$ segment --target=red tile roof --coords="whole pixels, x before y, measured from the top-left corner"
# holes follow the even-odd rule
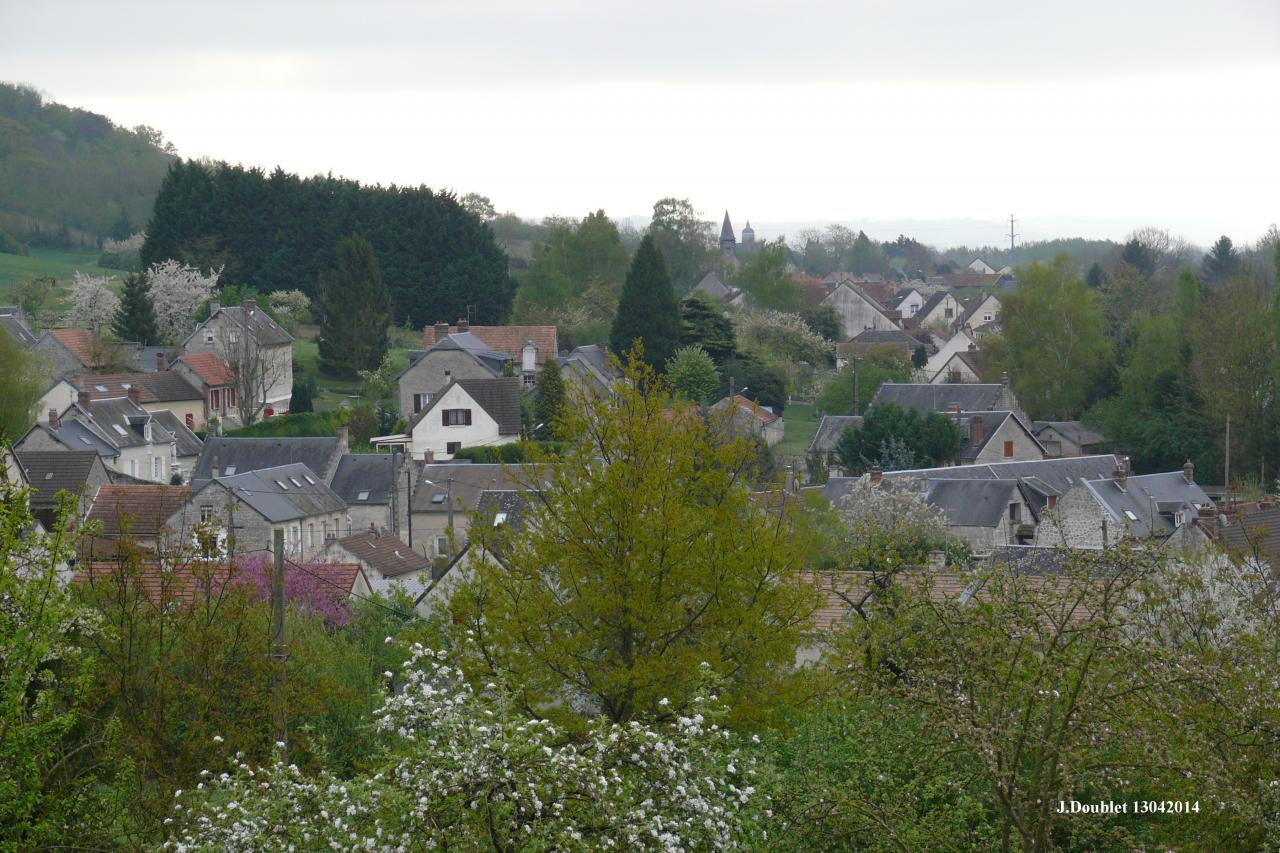
[[[234,374],[230,367],[219,357],[212,353],[196,353],[181,356],[178,361],[187,365],[203,382],[212,387],[229,386],[234,384]]]
[[[518,367],[526,341],[532,341],[537,348],[536,363],[540,364],[558,356],[557,327],[553,325],[530,325],[484,326],[471,325],[467,330],[485,343],[494,351],[511,357]],[[437,342],[435,326],[427,326],[424,331],[424,349],[429,349]],[[459,326],[450,326],[449,334],[460,332]]]
[[[734,395],[732,398],[733,403],[737,405],[739,409],[757,419],[765,424],[770,424],[777,420],[780,416],[741,395]]]
[[[176,486],[153,484],[111,484],[100,486],[87,519],[100,521],[103,526],[102,533],[109,537],[117,536],[126,530],[136,537],[154,537],[160,533],[167,519],[191,497],[191,486],[183,485]]]
[[[100,367],[102,359],[99,347],[100,343],[90,330],[79,328],[55,328],[49,330],[51,335],[60,342],[87,367]]]
[[[99,562],[83,563],[74,575],[73,582],[95,586],[114,586],[139,591],[155,606],[168,601],[193,602],[201,591],[220,592],[233,577],[234,571],[222,561],[187,563],[166,569],[154,562],[144,562],[134,566],[123,566],[118,562]]]

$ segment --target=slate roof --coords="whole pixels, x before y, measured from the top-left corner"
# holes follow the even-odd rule
[[[36,342],[36,337],[18,316],[11,314],[0,314],[0,327],[4,328],[21,348],[31,348]]]
[[[476,508],[484,491],[489,490],[511,491],[523,489],[526,483],[538,483],[542,481],[540,466],[525,464],[502,465],[498,464],[436,463],[423,466],[416,481],[410,503],[412,512],[447,513],[447,480],[453,478],[452,490],[455,512],[469,512]]]
[[[213,353],[193,353],[181,356],[178,360],[186,365],[205,383],[212,387],[227,386],[234,384],[234,372],[220,357]]]
[[[923,414],[931,411],[946,412],[953,403],[958,404],[960,411],[973,412],[995,411],[1001,409],[1001,398],[1008,390],[1006,386],[999,384],[958,383],[937,385],[925,383],[897,383],[885,382],[877,391],[870,404],[871,408],[883,403],[894,403],[904,408],[913,409]]]
[[[218,460],[220,471],[223,475],[237,474],[299,462],[322,475],[330,469],[337,456],[342,450],[339,437],[266,437],[250,438],[212,437],[207,440],[192,473],[192,479],[205,481],[211,477],[214,459]]]
[[[930,479],[1015,479],[1025,483],[1034,482],[1058,495],[1064,494],[1068,489],[1082,481],[1110,478],[1118,466],[1118,458],[1112,454],[967,465],[885,472],[883,480],[891,485],[913,489],[918,492],[924,492]],[[849,493],[862,477],[839,477],[829,479],[823,493],[830,499],[835,500]]]
[[[384,453],[373,453],[353,454],[343,454],[329,484],[330,488],[350,506],[373,505],[385,505],[389,503],[395,474],[393,465],[394,461],[392,454]],[[364,493],[365,499],[359,498]]]
[[[194,432],[186,427],[185,423],[169,410],[161,410],[152,413],[153,423],[158,423],[162,428],[173,436],[176,444],[176,455],[181,458],[197,456],[201,453],[204,444]]]
[[[32,508],[52,507],[55,503],[56,494],[63,489],[76,494],[83,488],[92,472],[93,465],[99,454],[94,450],[60,450],[56,451],[18,451],[16,455],[24,470],[33,491],[30,497]]]
[[[452,386],[457,385],[482,409],[497,422],[500,435],[518,435],[522,428],[522,417],[520,404],[521,380],[515,376],[486,379],[454,379],[413,419],[408,428],[410,432],[442,403]]]
[[[736,241],[728,212],[726,210],[723,221],[720,236],[720,241]]]
[[[487,326],[469,325],[465,330],[455,326],[448,327],[450,336],[463,332],[468,333],[481,341],[485,348],[508,357],[518,363],[522,357],[523,347],[527,341],[532,341],[537,348],[536,363],[540,364],[558,355],[557,327],[553,325],[523,325]],[[428,325],[424,330],[423,350],[428,350],[438,342],[435,327]]]
[[[110,443],[119,448],[144,446],[148,444],[142,430],[136,428],[148,421],[152,422],[152,444],[166,444],[172,440],[172,435],[154,420],[151,415],[127,397],[117,397],[93,401],[87,410],[76,404],[61,416],[61,420],[76,419],[85,420],[106,438]]]
[[[183,485],[176,486],[153,484],[107,484],[99,487],[87,519],[102,522],[102,533],[108,537],[118,536],[127,530],[136,537],[155,537],[164,529],[166,520],[185,504],[192,494],[191,487]]]
[[[950,295],[948,291],[944,290],[940,290],[929,296],[914,316],[918,319],[924,319]]]
[[[1198,484],[1191,482],[1180,471],[1152,474],[1127,476],[1123,490],[1114,478],[1086,481],[1085,486],[1110,516],[1112,520],[1137,538],[1169,536],[1179,526],[1177,517],[1180,513],[1184,524],[1196,519],[1199,507],[1214,507],[1213,502]]]
[[[812,452],[826,453],[833,452],[845,430],[852,427],[856,428],[861,426],[863,420],[861,416],[844,416],[824,415],[821,419],[808,450]]]
[[[1010,411],[983,411],[981,412],[961,412],[955,416],[962,430],[962,445],[959,458],[963,462],[972,463],[977,457],[992,441],[996,433],[1005,425],[1006,421],[1012,418],[1015,424],[1022,424]],[[982,442],[975,444],[971,441],[973,434],[972,426],[975,418],[982,418],[983,426]],[[1027,429],[1027,435],[1035,444],[1040,444],[1034,435]],[[1041,446],[1041,454],[1045,452]]]
[[[184,345],[203,332],[204,327],[220,316],[235,322],[240,328],[247,328],[251,336],[261,345],[271,346],[288,345],[293,342],[293,337],[281,327],[264,311],[252,304],[248,309],[243,305],[221,305],[217,312],[200,324],[184,342]]]
[[[1034,421],[1033,430],[1037,436],[1042,432],[1051,428],[1081,447],[1104,443],[1105,439],[1101,433],[1086,426],[1081,421]]]
[[[298,463],[255,470],[235,475],[218,477],[215,481],[229,490],[238,498],[270,521],[277,522],[330,513],[344,512],[347,505],[341,498],[324,484],[311,468],[303,464]]]
[[[731,289],[719,279],[714,272],[708,272],[698,283],[692,290],[700,292],[718,299],[722,299],[729,294]]]
[[[1230,525],[1221,529],[1221,542],[1227,549],[1244,557],[1255,557],[1266,562],[1274,569],[1280,568],[1280,508],[1267,508],[1257,510],[1246,515],[1238,515]]]
[[[338,544],[353,556],[385,578],[395,578],[414,572],[429,570],[433,565],[432,561],[417,553],[395,534],[381,531],[364,531],[338,540]]]
[[[88,392],[91,400],[98,400],[126,396],[131,387],[137,387],[139,391],[139,401],[147,404],[182,401],[203,401],[203,394],[179,374],[166,371],[157,373],[92,374],[75,377],[69,381],[78,389]]]
[[[507,363],[513,361],[512,357],[501,352],[495,350],[477,336],[469,332],[456,332],[439,339],[430,350],[461,350],[467,352],[497,376],[501,376]]]
[[[950,356],[935,375],[935,378],[946,371],[953,360],[957,360],[963,363],[976,376],[981,376],[981,370],[974,353],[967,350],[959,350]],[[973,384],[971,383],[945,383],[935,383],[953,387],[960,384]]]
[[[1019,481],[1012,479],[991,479],[975,480],[953,479],[930,479],[925,494],[926,503],[943,510],[952,526],[993,528],[998,525],[1012,500]]]

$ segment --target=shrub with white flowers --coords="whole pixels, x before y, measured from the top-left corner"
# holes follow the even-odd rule
[[[73,275],[71,290],[71,307],[66,321],[73,327],[90,329],[96,334],[104,324],[108,324],[118,311],[120,303],[119,298],[109,285],[108,277],[95,277],[76,271]]]
[[[687,713],[663,725],[592,723],[585,732],[573,733],[517,709],[508,691],[495,683],[474,690],[440,653],[415,644],[404,671],[402,689],[389,695],[377,714],[377,725],[388,737],[387,759],[381,772],[346,782],[325,774],[309,777],[279,761],[269,768],[255,769],[237,759],[235,770],[178,797],[168,850],[348,849],[357,850],[475,849],[648,850],[734,849],[764,844],[764,797],[755,791],[755,760],[739,753],[730,734],[716,722],[720,714],[713,697],[704,693]]]

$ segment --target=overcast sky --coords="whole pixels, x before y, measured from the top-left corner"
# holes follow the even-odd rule
[[[821,220],[866,225],[884,238],[913,221],[918,236],[932,243],[1006,242],[1010,212],[1023,236],[1120,236],[1140,225],[1157,223],[1204,245],[1223,232],[1240,242],[1255,240],[1280,214],[1280,7],[1278,0],[869,0],[723,3],[659,0],[628,4],[560,0],[402,3],[383,0],[243,2],[0,0],[0,80],[32,84],[55,100],[160,129],[184,157],[205,156],[305,173],[331,172],[370,182],[417,184],[487,194],[498,208],[527,216],[582,215],[601,206],[613,217],[645,216],[659,196],[688,197],[711,219],[730,209],[736,225],[749,218],[763,237]]]

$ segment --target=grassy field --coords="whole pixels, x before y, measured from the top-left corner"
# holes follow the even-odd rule
[[[783,414],[785,425],[784,439],[776,446],[775,451],[778,455],[789,457],[804,455],[816,432],[820,417],[814,414],[814,405],[803,403],[790,403],[786,407]]]
[[[318,390],[312,404],[317,411],[335,408],[345,401],[354,404],[361,401],[361,384],[359,380],[331,376],[320,371],[318,348],[315,338],[316,332],[315,327],[305,327],[295,339],[293,350],[294,373],[297,378],[308,377],[315,381]],[[408,365],[407,349],[421,348],[421,333],[406,331],[394,327],[391,331],[392,355],[397,373]]]
[[[96,265],[100,254],[98,250],[81,250],[33,248],[28,256],[22,256],[0,253],[0,293],[7,293],[9,288],[16,282],[23,279],[42,276],[50,276],[62,282],[70,279],[76,270],[95,276],[122,277],[122,271],[103,268]]]

